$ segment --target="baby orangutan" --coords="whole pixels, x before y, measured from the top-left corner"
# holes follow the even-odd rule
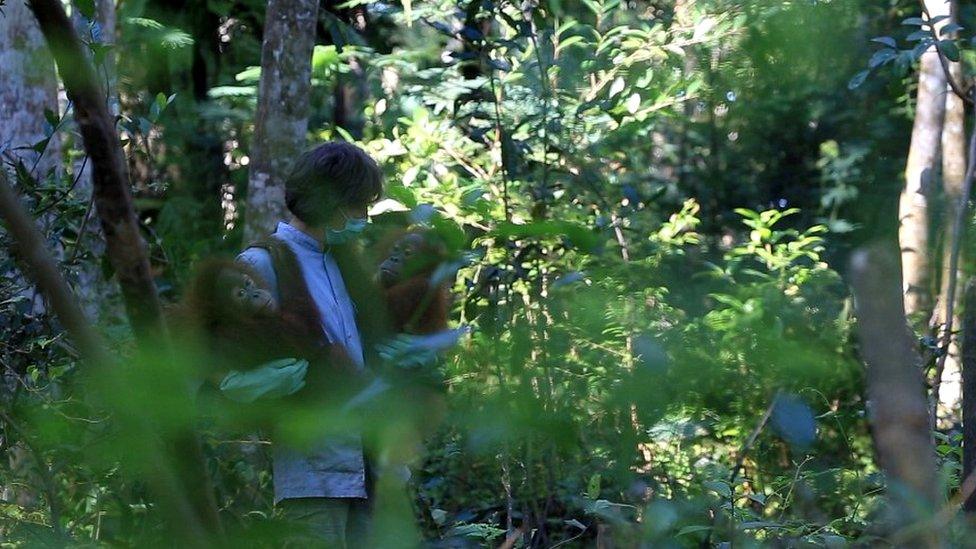
[[[448,286],[452,281],[449,276],[441,280],[434,280],[437,269],[448,257],[446,247],[434,239],[432,232],[415,230],[401,234],[389,247],[378,266],[378,278],[383,290],[393,330],[398,333],[428,334],[446,330],[450,295]]]
[[[342,345],[330,345],[324,337],[317,311],[310,300],[295,300],[291,303],[280,303],[260,275],[247,266],[230,260],[214,259],[205,262],[200,266],[184,300],[183,313],[189,320],[205,350],[220,364],[219,370],[250,370],[274,359],[287,358],[303,358],[313,365],[324,362],[334,371],[354,369]],[[321,373],[322,367],[313,368]]]
[[[412,230],[391,235],[386,246],[379,246],[381,253],[377,269],[378,282],[382,289],[391,327],[394,333],[421,336],[414,340],[429,339],[405,356],[394,358],[394,362],[420,360],[420,364],[435,357],[437,350],[428,348],[434,340],[443,339],[443,334],[431,335],[446,331],[450,300],[449,288],[453,281],[453,276],[445,276],[437,269],[449,259],[447,248],[431,230]],[[398,388],[396,393],[399,397],[389,401],[393,408],[384,416],[400,418],[403,433],[413,433],[420,438],[432,434],[446,415],[446,386],[441,370],[433,365],[406,366],[402,364],[390,374]]]

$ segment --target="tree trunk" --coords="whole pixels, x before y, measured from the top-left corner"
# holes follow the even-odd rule
[[[115,125],[115,120],[108,111],[104,92],[60,3],[55,0],[31,0],[30,5],[53,52],[69,98],[73,103],[75,115],[91,164],[96,208],[106,240],[109,257],[116,271],[126,302],[127,314],[138,337],[158,341],[158,336],[165,333],[157,292],[150,272],[147,250],[139,229],[131,198],[126,164]]]
[[[127,313],[141,349],[149,356],[168,358],[172,356],[156,290],[149,268],[147,250],[140,233],[131,198],[125,160],[113,117],[109,112],[103,90],[59,0],[31,0],[30,5],[56,61],[68,95],[74,106],[75,115],[92,168],[92,177],[96,208],[106,240],[108,256],[116,271],[125,300]],[[158,463],[149,481],[160,493],[166,504],[159,506],[170,522],[173,535],[181,535],[185,545],[205,545],[210,541],[203,534],[221,535],[221,528],[207,471],[199,443],[188,425],[161,430],[150,414],[123,408],[120,412],[120,424],[135,430],[151,449],[145,454]],[[188,388],[177,378],[157,382],[169,400],[163,400],[188,409],[192,404]],[[101,380],[106,388],[119,381],[117,369],[111,369]],[[134,464],[136,469],[146,464]],[[181,386],[173,390],[173,383]],[[158,440],[162,444],[151,446]]]
[[[690,134],[693,123],[697,118],[697,101],[685,101],[683,105],[684,114],[676,141],[677,141],[678,160],[675,168],[678,184],[679,189],[688,189],[688,176],[691,170],[687,164],[689,159],[691,144]],[[681,33],[694,28],[693,11],[695,0],[677,0],[674,9],[674,25]],[[692,46],[684,47],[683,78],[692,79],[698,70],[698,62],[696,48]],[[709,185],[702,185],[693,195],[702,203],[708,203],[706,195],[709,191]]]
[[[349,75],[337,74],[334,94],[334,120],[335,126],[344,129],[355,139],[362,139],[365,126],[365,120],[362,109],[366,95],[365,72],[362,66],[357,59],[353,58],[349,61]]]
[[[0,16],[0,64],[3,74],[0,80],[0,163],[22,164],[36,180],[44,180],[52,170],[60,169],[61,151],[59,133],[53,133],[42,151],[31,148],[47,138],[45,111],[59,113],[57,97],[58,87],[54,63],[39,27],[26,5],[21,2],[14,2],[4,6],[4,14]],[[37,492],[31,487],[40,486],[33,467],[43,465],[34,463],[26,446],[19,441],[8,449],[9,467],[19,481],[3,487],[3,498],[30,509],[37,503]],[[29,301],[31,314],[42,317],[47,311],[41,293],[19,271],[13,271],[13,282],[18,297]],[[41,220],[47,234],[47,226],[54,219],[54,215],[45,215]],[[0,261],[7,256],[7,250],[0,250]],[[0,165],[0,170],[6,170],[6,165]],[[60,256],[61,249],[58,245],[56,250]]]
[[[895,247],[886,243],[880,243],[855,253],[852,259],[851,276],[857,307],[859,339],[866,369],[869,418],[878,460],[888,479],[890,508],[890,525],[900,529],[927,519],[934,509],[938,496],[938,487],[925,387],[914,339],[906,323],[901,296],[901,275]],[[937,534],[926,527],[913,532],[907,546],[922,547],[937,547]]]
[[[360,60],[355,57],[348,57],[348,73],[336,73],[333,94],[333,123],[336,128],[342,128],[354,139],[358,140],[362,139],[365,126],[364,106],[368,93],[365,70]],[[369,23],[369,15],[364,5],[345,7],[343,1],[327,0],[322,3],[321,9],[353,29],[361,38],[366,36]],[[336,42],[331,25],[329,30],[319,27],[321,37],[324,33],[331,44]]]
[[[58,113],[58,85],[54,62],[38,26],[26,5],[21,2],[14,2],[4,6],[4,15],[0,17],[0,65],[4,72],[0,81],[0,161],[22,164],[36,180],[42,180],[53,170],[60,167],[61,148],[59,133],[54,133],[42,151],[31,149],[47,138],[45,112]],[[31,300],[33,314],[44,314],[44,305],[36,291],[25,281],[22,295]],[[47,215],[41,222],[46,226],[52,217]]]
[[[318,2],[311,0],[270,0],[267,10],[262,51],[262,64],[255,127],[250,153],[250,169],[245,217],[244,238],[248,242],[270,233],[276,222],[286,216],[284,181],[291,163],[304,147],[306,138],[312,58],[318,9]]]
[[[933,46],[922,55],[920,63],[916,111],[905,175],[905,182],[899,203],[899,238],[903,276],[904,308],[907,315],[911,318],[921,315],[927,316],[931,307],[929,229],[929,197],[936,180],[941,136],[946,103],[945,97],[947,81],[936,51]],[[944,0],[924,0],[931,17],[949,14],[949,4]],[[936,26],[941,29],[945,21]]]
[[[87,317],[93,321],[120,322],[123,317],[121,297],[118,285],[114,279],[104,277],[101,262],[106,250],[105,239],[98,224],[94,222],[92,170],[82,144],[76,140],[74,146],[81,154],[74,163],[75,191],[79,198],[88,201],[90,205],[79,226],[78,241],[68,257],[65,266],[71,273],[70,281]],[[106,84],[105,97],[111,116],[119,115],[119,104],[116,82],[115,52],[116,36],[116,17],[114,0],[96,0],[94,17],[99,27],[98,41],[103,44],[114,46],[105,52],[101,65],[96,67],[96,75]],[[72,16],[76,31],[81,35],[89,32],[89,21],[82,15],[76,1]]]
[[[966,286],[964,301],[963,322],[961,326],[961,374],[963,387],[962,396],[963,447],[963,479],[968,479],[976,468],[976,280],[971,279]],[[976,512],[976,492],[969,495],[963,503],[963,509],[968,513]]]
[[[33,176],[43,176],[60,164],[60,141],[55,134],[42,154],[29,148],[47,137],[45,133],[45,111],[58,112],[57,93],[58,87],[54,63],[40,30],[26,5],[22,2],[9,2],[3,6],[4,15],[0,16],[0,65],[4,71],[0,84],[0,144],[11,147],[3,152],[5,157],[22,161],[29,169],[36,163]]]
[[[935,328],[943,330],[947,323],[946,312],[948,306],[950,261],[952,246],[957,237],[953,229],[966,174],[967,160],[966,156],[965,113],[965,102],[947,87],[945,93],[945,116],[941,139],[942,153],[942,180],[946,209],[943,217],[944,233],[941,280],[938,308],[933,315]],[[951,416],[958,408],[961,396],[960,358],[957,334],[950,334],[950,342],[940,379],[934,381],[938,391],[933,397],[938,404],[937,414],[941,417]],[[950,62],[950,75],[957,82],[962,82],[963,71],[960,62]],[[953,326],[961,326],[958,313],[961,292],[956,291]],[[952,21],[956,21],[957,1],[952,1]],[[960,272],[956,280],[963,280]]]

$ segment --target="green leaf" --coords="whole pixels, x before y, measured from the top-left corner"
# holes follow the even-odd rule
[[[503,59],[489,59],[488,62],[491,67],[497,70],[505,72],[512,70],[512,65],[507,61]]]
[[[955,22],[951,22],[943,26],[940,30],[940,35],[942,36],[949,35],[955,33],[964,29],[965,28]]]
[[[44,151],[47,147],[47,146],[51,138],[46,138],[39,141],[30,147],[32,150],[39,153]]]
[[[154,102],[150,106],[150,121],[156,122],[163,111],[172,99],[168,100],[166,95],[161,92],[159,92],[155,98]]]
[[[102,65],[106,57],[107,53],[113,49],[113,46],[109,44],[97,43],[90,43],[89,48],[93,56],[93,61],[95,65]]]
[[[417,205],[418,201],[416,196],[412,190],[402,185],[394,184],[385,189],[386,194],[388,197],[397,201],[409,208],[413,208]]]
[[[884,64],[897,57],[898,53],[893,49],[887,48],[878,51],[872,56],[869,62],[869,67],[873,69]]]
[[[45,108],[44,111],[44,117],[48,124],[53,128],[58,127],[59,119],[57,113],[51,109]]]
[[[765,494],[748,494],[747,498],[765,507],[766,502],[766,498]]]
[[[617,77],[612,83],[610,88],[608,97],[612,98],[623,91],[625,87],[625,82],[623,78]]]
[[[715,492],[721,496],[726,498],[731,497],[732,493],[731,487],[725,481],[717,480],[707,481],[703,483],[704,487]]]
[[[893,37],[887,36],[881,36],[883,37],[878,37],[871,39],[871,42],[879,43],[887,46],[894,49],[897,49],[897,43]]]
[[[675,535],[675,537],[679,537],[685,535],[698,532],[710,531],[712,528],[712,526],[700,525],[692,525],[681,528]]]
[[[865,70],[856,74],[848,83],[848,89],[853,90],[861,86],[865,81],[870,74],[870,70]]]
[[[233,97],[254,97],[257,93],[257,86],[217,86],[208,90],[208,96],[212,98]]]
[[[907,41],[918,41],[923,40],[932,36],[931,32],[927,30],[920,30],[909,34],[906,38]]]
[[[760,214],[753,210],[745,208],[736,208],[732,211],[747,219],[760,219]]]
[[[457,223],[450,219],[440,215],[435,217],[431,221],[431,225],[434,230],[447,246],[449,250],[458,250],[463,248],[467,238],[463,230]]]
[[[943,55],[951,61],[956,62],[960,61],[960,52],[955,42],[948,40],[939,42],[939,47]]]
[[[600,473],[594,473],[589,480],[587,488],[587,496],[591,499],[595,500],[599,498],[601,485],[601,478],[602,478]]]
[[[81,14],[88,20],[93,20],[95,16],[95,0],[76,0],[74,4],[78,9]]]
[[[325,77],[331,74],[338,69],[342,62],[342,59],[335,45],[318,45],[314,47],[312,61],[313,73],[318,76]],[[250,69],[238,74],[238,80],[241,80],[241,75],[247,74],[247,76],[259,76],[260,71],[260,67],[251,67]],[[253,70],[256,69],[256,72],[248,72]]]
[[[261,70],[260,66],[251,66],[235,75],[235,80],[239,82],[250,82],[257,83],[260,79]],[[313,51],[313,67],[315,62],[315,54]]]

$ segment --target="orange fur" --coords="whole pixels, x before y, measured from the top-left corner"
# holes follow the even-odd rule
[[[436,269],[447,257],[446,248],[428,238],[429,234],[424,231],[401,231],[392,238],[387,238],[380,261],[389,256],[394,245],[408,235],[418,234],[424,237],[422,246],[417,250],[416,254],[426,254],[427,259],[433,259],[419,272],[384,289],[384,295],[393,329],[399,333],[428,334],[446,329],[450,303],[449,281],[445,281],[431,288],[430,279]]]

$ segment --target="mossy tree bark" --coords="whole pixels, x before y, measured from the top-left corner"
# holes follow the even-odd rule
[[[244,236],[245,242],[250,242],[270,233],[278,220],[286,218],[284,181],[291,163],[305,146],[307,128],[311,79],[311,60],[314,47],[318,2],[311,0],[271,0],[268,4],[263,38],[261,71],[255,127],[250,153],[250,167],[245,217]]]

